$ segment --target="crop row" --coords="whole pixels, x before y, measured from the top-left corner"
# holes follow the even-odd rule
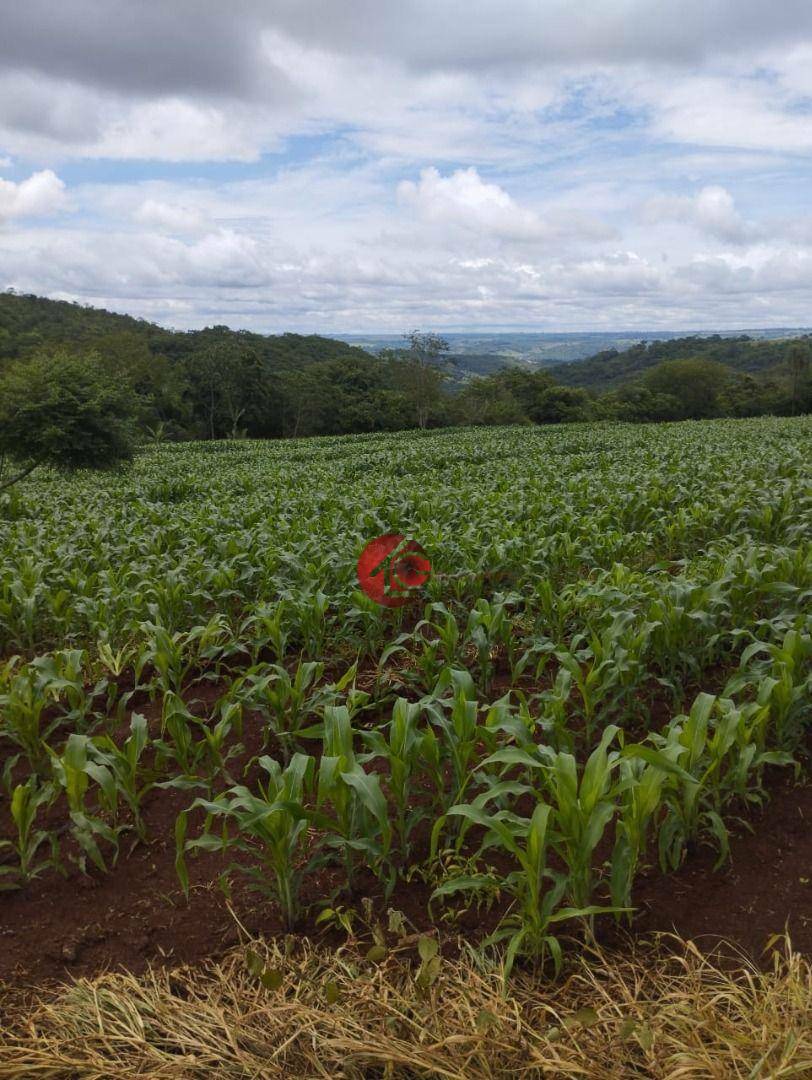
[[[497,906],[502,918],[490,941],[507,945],[507,955],[560,956],[557,924],[606,912],[628,918],[638,872],[653,860],[672,871],[694,843],[711,843],[725,861],[730,823],[767,794],[766,769],[800,765],[811,714],[812,628],[812,430],[806,418],[639,428],[603,426],[312,440],[298,445],[232,443],[154,448],[127,473],[106,478],[43,479],[0,503],[0,888],[20,888],[44,873],[109,873],[130,843],[151,843],[149,806],[167,790],[186,801],[176,825],[178,875],[187,884],[188,859],[200,851],[218,852],[227,877],[245,873],[293,926],[326,871],[333,885],[320,918],[342,920],[373,873],[384,897],[416,877],[427,887],[436,918],[452,919],[471,906]],[[385,611],[358,592],[353,563],[366,539],[395,528],[421,540],[435,568],[422,605]]]

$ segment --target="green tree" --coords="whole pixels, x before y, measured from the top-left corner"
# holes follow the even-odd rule
[[[790,373],[791,391],[791,410],[793,416],[797,413],[802,394],[802,387],[807,380],[810,368],[810,346],[807,340],[795,342],[789,349],[788,358],[788,364]]]
[[[537,423],[566,423],[584,421],[591,418],[591,400],[587,392],[580,388],[554,385],[544,391],[531,418]]]
[[[554,386],[554,382],[550,375],[543,371],[529,371],[516,367],[507,367],[493,375],[493,383],[499,388],[508,392],[514,400],[518,402],[525,416],[534,422],[543,422],[545,411],[546,392]]]
[[[402,354],[398,372],[398,380],[400,387],[411,400],[418,428],[426,428],[433,413],[441,403],[443,383],[449,378],[441,357],[450,350],[448,342],[437,334],[420,332],[416,330],[404,336],[410,348]]]
[[[134,397],[131,386],[109,370],[95,352],[81,356],[61,351],[12,362],[4,371],[0,381],[0,490],[4,490],[43,464],[66,471],[82,468],[105,469],[132,458],[136,442]],[[11,463],[13,473],[3,480],[6,463]]]
[[[670,395],[654,392],[647,386],[639,382],[633,382],[605,395],[598,399],[596,411],[601,418],[619,420],[629,422],[641,422],[671,420],[679,416],[680,402]]]
[[[527,422],[527,414],[520,403],[509,389],[494,377],[472,380],[458,396],[454,402],[453,414],[457,423],[479,425],[490,425],[513,424]]]
[[[723,411],[722,400],[730,381],[731,371],[724,364],[699,358],[690,358],[664,361],[646,373],[644,384],[655,394],[667,395],[678,401],[678,419],[711,417],[720,415]]]

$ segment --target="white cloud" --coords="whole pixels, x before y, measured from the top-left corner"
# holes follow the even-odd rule
[[[531,211],[519,206],[505,190],[496,184],[483,181],[475,168],[461,169],[444,178],[434,166],[421,170],[419,182],[404,180],[398,185],[398,197],[404,203],[414,207],[419,216],[432,223],[457,225],[478,232],[484,231],[494,237],[520,241],[544,238],[550,234],[537,215]]]
[[[744,221],[736,209],[733,197],[724,187],[717,185],[705,186],[694,196],[655,196],[647,200],[643,207],[643,218],[648,223],[656,223],[669,220],[693,225],[705,233],[725,243],[742,244],[754,241],[759,235],[759,230]]]
[[[200,212],[194,208],[184,204],[174,204],[154,198],[145,198],[133,213],[133,219],[138,223],[162,232],[177,233],[199,232],[203,227],[204,219]]]
[[[0,219],[47,216],[58,212],[66,207],[65,184],[52,170],[46,169],[35,173],[28,178],[17,183],[8,180],[0,179]]]
[[[191,0],[110,1],[97,13],[91,0],[31,0],[9,9],[0,38],[0,158],[34,174],[27,180],[0,181],[0,285],[99,302],[182,326],[223,321],[263,329],[535,324],[554,327],[743,325],[746,321],[809,322],[802,294],[808,283],[812,229],[808,208],[809,160],[812,150],[812,6],[797,0],[769,7],[758,0],[687,0],[671,8],[655,0],[592,0],[580,9],[562,0],[471,0],[467,7],[419,0],[359,0],[350,14],[330,0],[234,0],[228,9]],[[71,177],[69,205],[58,172]],[[67,207],[71,218],[48,220]]]

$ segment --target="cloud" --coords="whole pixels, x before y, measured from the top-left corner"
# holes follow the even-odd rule
[[[543,216],[533,209],[520,205],[501,185],[483,180],[476,168],[459,169],[444,177],[435,166],[422,169],[418,181],[404,180],[399,183],[397,193],[399,202],[414,212],[418,218],[436,230],[456,229],[472,235],[478,243],[547,244],[581,240],[590,241],[604,240],[613,237],[615,232],[593,216],[567,208],[560,208]]]
[[[66,208],[67,202],[65,195],[65,184],[52,170],[46,169],[32,174],[30,177],[18,183],[0,178],[0,219],[49,216]]]
[[[688,223],[720,241],[736,245],[754,241],[761,235],[758,229],[744,221],[736,209],[733,197],[724,187],[717,185],[705,186],[694,196],[656,196],[648,199],[643,208],[643,220],[650,224],[668,221]]]
[[[483,181],[475,168],[461,169],[444,178],[434,166],[421,170],[419,182],[404,180],[398,185],[398,197],[403,203],[413,206],[419,216],[431,223],[455,225],[479,232],[484,231],[494,237],[515,240],[541,239],[548,235],[548,231],[535,213],[519,206],[503,188],[496,184]]]
[[[166,202],[153,198],[146,198],[133,213],[134,221],[154,229],[171,233],[199,232],[204,227],[204,220],[201,214],[195,209],[188,206]]]
[[[812,131],[812,6],[801,0],[766,6],[759,0],[590,0],[579,7],[563,0],[473,0],[465,7],[419,0],[357,0],[350,10],[329,0],[234,0],[227,6],[191,0],[28,1],[4,10],[0,49],[0,157],[7,180],[0,181],[0,285],[80,299],[189,327],[219,321],[271,330],[530,325],[550,327],[740,326],[752,319],[786,325],[810,320],[804,298],[812,246],[808,194]]]

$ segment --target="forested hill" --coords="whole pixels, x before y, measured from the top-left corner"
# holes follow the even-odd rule
[[[744,373],[756,374],[786,363],[789,350],[798,338],[756,340],[744,335],[737,337],[724,337],[716,335],[710,337],[688,336],[671,340],[643,342],[623,351],[608,349],[586,359],[559,364],[546,369],[559,384],[587,389],[599,393],[614,389],[636,380],[650,369],[665,361],[691,359],[702,359],[724,364],[729,368]]]
[[[365,357],[363,350],[344,342],[315,335],[286,334],[270,336],[216,326],[197,331],[173,331],[141,319],[75,303],[0,291],[0,361],[29,355],[44,347],[55,346],[79,349],[96,349],[109,354],[120,348],[125,356],[146,348],[150,354],[179,359],[216,345],[250,350],[273,366],[287,370],[344,357]]]
[[[14,386],[27,402],[35,385],[46,386],[75,370],[92,387],[99,378],[123,392],[141,434],[152,439],[268,438],[342,434],[458,424],[551,423],[597,419],[639,421],[812,412],[812,338],[762,339],[692,336],[641,343],[623,351],[607,349],[589,358],[549,367],[530,361],[501,363],[494,355],[477,368],[477,357],[449,355],[446,342],[432,334],[415,334],[408,348],[384,349],[374,354],[346,342],[314,335],[285,334],[270,336],[216,326],[196,331],[173,331],[139,319],[72,303],[0,292],[0,437],[3,425],[3,393],[10,399]],[[63,386],[66,402],[75,397],[73,386]]]

